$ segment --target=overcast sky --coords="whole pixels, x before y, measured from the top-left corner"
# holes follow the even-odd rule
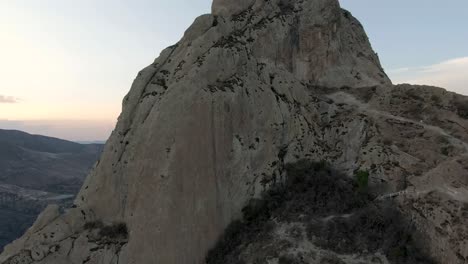
[[[164,47],[174,44],[198,15],[209,12],[211,0],[0,0],[0,128],[17,129],[74,140],[101,140],[107,138],[120,111],[121,100],[127,92],[137,72],[153,61]],[[378,53],[385,69],[395,83],[405,82],[436,85],[468,95],[468,29],[468,0],[439,1],[411,0],[376,1],[372,0],[341,0],[342,5],[360,19],[367,31],[374,48]]]

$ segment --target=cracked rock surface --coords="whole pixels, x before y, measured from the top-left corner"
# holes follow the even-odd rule
[[[465,263],[468,259],[467,245],[468,159],[468,119],[467,98],[433,87],[401,85],[393,86],[381,67],[377,56],[372,49],[362,26],[349,12],[341,9],[337,0],[250,0],[236,1],[214,0],[213,13],[198,17],[178,43],[164,50],[152,64],[138,73],[129,93],[124,99],[122,114],[100,160],[83,185],[73,208],[61,215],[53,208],[47,209],[32,228],[20,239],[8,246],[0,256],[0,263],[157,263],[170,264],[203,263],[207,253],[216,243],[230,223],[242,216],[241,209],[253,198],[258,198],[266,190],[285,179],[285,165],[301,160],[326,161],[334,168],[351,177],[357,169],[370,172],[370,187],[378,199],[393,199],[417,228],[430,237],[427,241],[432,257],[440,263]],[[84,227],[99,221],[106,227],[125,222],[129,236],[101,237],[101,232]]]

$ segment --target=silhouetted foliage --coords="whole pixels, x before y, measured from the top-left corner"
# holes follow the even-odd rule
[[[456,97],[453,102],[456,109],[458,115],[463,118],[468,119],[468,98],[463,97],[459,96],[461,97]]]
[[[86,230],[100,229],[104,227],[104,225],[102,221],[100,220],[96,220],[98,221],[94,221],[85,223],[84,228]]]
[[[227,229],[215,247],[207,254],[206,263],[211,264],[241,264],[245,263],[241,256],[245,246],[271,239],[276,223],[304,222],[307,227],[307,239],[318,246],[344,253],[375,252],[382,249],[392,263],[404,264],[431,263],[421,252],[412,234],[414,230],[412,225],[404,220],[400,212],[391,205],[375,204],[367,192],[362,192],[356,180],[351,179],[329,168],[325,162],[316,163],[305,161],[301,161],[294,164],[286,165],[287,178],[284,183],[279,183],[264,194],[262,198],[253,200],[243,209],[243,219],[233,222]],[[288,255],[277,256],[280,264],[302,264],[301,260]],[[349,215],[349,217],[339,217],[326,222],[313,220],[331,215]],[[362,173],[362,183],[367,182],[369,173]],[[336,261],[322,263],[341,263]]]
[[[96,220],[98,221],[94,221],[85,223],[84,228],[86,230],[94,230],[98,229],[99,230],[99,234],[102,238],[115,239],[127,239],[128,237],[128,231],[127,227],[125,223],[115,223],[111,225],[106,225],[100,220]]]
[[[367,206],[354,213],[347,218],[337,218],[324,224],[324,223],[311,222],[308,226],[308,238],[318,246],[326,249],[330,249],[341,254],[349,254],[366,251],[372,252],[382,251],[392,263],[404,264],[402,263],[432,263],[420,250],[419,246],[413,236],[414,227],[404,219],[400,212],[393,208],[392,204],[375,204],[369,203]]]
[[[292,256],[286,255],[282,256],[280,256],[278,260],[278,264],[306,264],[302,261],[297,259]]]
[[[127,227],[125,223],[116,223],[109,226],[105,226],[100,230],[99,234],[100,236],[108,238],[113,239],[121,238],[126,239],[128,238],[128,232]]]
[[[432,95],[431,97],[431,101],[435,104],[437,105],[441,103],[441,99],[440,97],[436,95]]]
[[[366,191],[368,187],[369,181],[369,172],[360,170],[361,171],[357,171],[355,175],[359,191]]]

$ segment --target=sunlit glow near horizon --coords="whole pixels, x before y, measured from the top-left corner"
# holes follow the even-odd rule
[[[211,0],[175,0],[171,1],[153,0],[76,0],[0,0],[0,129],[15,129],[78,141],[105,140],[110,135],[121,109],[121,100],[128,91],[138,71],[153,61],[162,49],[177,42],[185,30],[197,16],[210,11]],[[429,6],[422,0],[407,1],[399,0],[388,2],[369,0],[341,0],[342,5],[359,18],[366,29],[375,50],[379,52],[381,62],[394,83],[407,83],[437,85],[468,96],[468,34],[461,34],[468,21],[462,10],[468,10],[468,2],[464,0],[453,0],[450,6],[440,1]],[[441,19],[434,22],[435,15]]]

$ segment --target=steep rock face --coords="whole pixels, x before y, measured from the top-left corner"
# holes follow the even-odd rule
[[[242,0],[238,1],[220,0],[214,0],[212,6],[212,14],[214,15],[229,16],[237,14],[251,7],[257,1],[253,0]]]
[[[199,16],[178,44],[164,50],[154,63],[140,72],[123,103],[123,112],[98,164],[86,181],[76,201],[76,207],[58,217],[53,208],[45,212],[38,222],[24,237],[8,247],[0,257],[3,263],[113,263],[202,263],[208,250],[213,247],[227,225],[241,216],[241,210],[248,201],[284,178],[284,165],[301,159],[326,160],[339,170],[352,175],[356,169],[372,170],[371,184],[377,193],[396,193],[403,190],[411,190],[417,202],[425,192],[447,194],[449,189],[434,189],[431,180],[447,181],[437,175],[424,182],[430,171],[449,167],[448,162],[465,162],[467,121],[455,109],[434,108],[437,117],[446,116],[458,124],[421,123],[409,114],[401,113],[404,102],[396,102],[392,94],[406,93],[407,87],[392,87],[370,45],[362,27],[348,12],[341,9],[337,1],[323,0],[297,1],[271,1],[238,1],[240,5],[233,5],[231,1],[214,1],[212,15]],[[437,238],[445,242],[431,244],[437,257],[459,263],[467,254],[463,249],[464,238],[451,239],[452,234],[445,233]],[[86,225],[100,220],[109,225],[124,222],[128,229],[128,239],[98,238]],[[420,226],[434,230],[435,237],[440,223],[416,212]],[[465,183],[458,172],[467,172],[461,164],[452,177],[463,190]],[[433,139],[443,136],[449,153],[440,153],[440,144]],[[441,99],[445,105],[455,95],[443,94]],[[417,142],[408,139],[415,136],[421,141]],[[408,204],[408,214],[415,212]],[[460,206],[466,198],[459,198]]]
[[[255,1],[249,0],[240,1],[216,0],[213,4],[213,14],[232,15],[231,20],[232,31],[219,46],[229,47],[235,44],[245,43],[244,47],[257,59],[267,60],[276,67],[280,67],[292,73],[297,79],[324,86],[349,86],[353,87],[389,84],[390,82],[381,68],[377,57],[371,48],[366,35],[360,23],[346,11],[340,9],[338,1],[333,0],[295,1],[285,0],[267,1],[259,0]]]

